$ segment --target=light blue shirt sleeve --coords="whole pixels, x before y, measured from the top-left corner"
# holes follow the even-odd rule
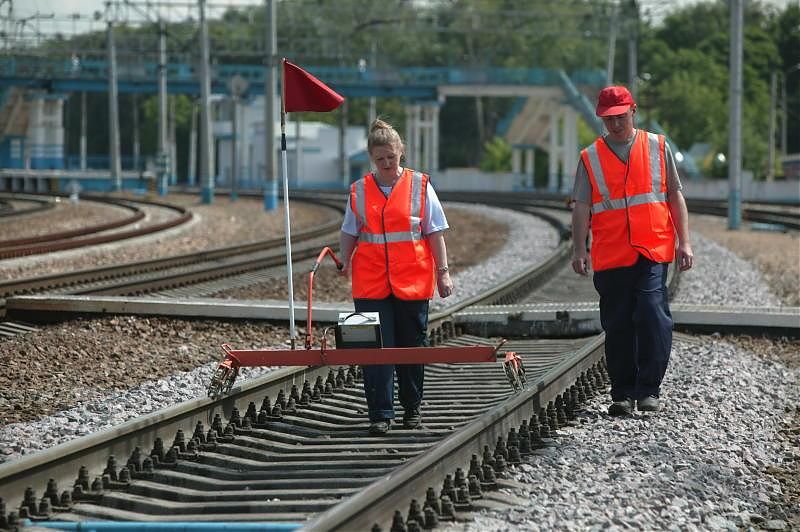
[[[449,227],[443,208],[429,180],[427,185],[426,194],[426,213],[422,223],[422,230],[424,235],[427,235],[448,229]]]
[[[430,182],[428,182],[426,192],[426,211],[422,221],[422,233],[426,235],[448,229],[449,227],[442,205]],[[352,236],[358,236],[360,232],[361,226],[360,220],[356,217],[350,205],[350,199],[348,195],[347,205],[345,210],[344,219],[341,227],[341,231]],[[386,188],[385,193],[390,191],[389,187],[380,187]]]
[[[350,205],[350,197],[348,193],[348,198],[343,221],[341,228],[342,232],[355,237],[359,236],[360,225]]]

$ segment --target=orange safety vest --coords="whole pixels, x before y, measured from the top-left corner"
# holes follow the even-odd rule
[[[435,281],[434,260],[428,242],[422,233],[421,223],[425,210],[428,175],[405,168],[402,174],[395,184],[388,198],[384,196],[373,174],[368,174],[351,185],[350,206],[361,223],[359,238],[352,261],[352,298],[383,299],[392,294],[401,300],[418,300],[433,298]]]
[[[591,229],[592,236],[591,257],[593,270],[597,271],[633,265],[641,254],[657,263],[668,263],[674,259],[675,247],[675,231],[667,201],[665,136],[638,130],[627,163],[623,163],[602,138],[598,139],[580,153],[592,186]]]

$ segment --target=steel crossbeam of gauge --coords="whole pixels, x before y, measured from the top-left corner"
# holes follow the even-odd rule
[[[487,346],[437,347],[375,348],[319,349],[278,350],[266,349],[238,350],[223,346],[227,355],[237,367],[260,366],[285,366],[354,365],[409,364],[454,363],[474,363],[497,362],[497,346]]]

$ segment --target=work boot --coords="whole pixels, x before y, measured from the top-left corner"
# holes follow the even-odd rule
[[[404,428],[409,429],[414,429],[419,427],[421,423],[421,417],[420,412],[418,408],[412,408],[405,411],[403,418],[403,424]]]
[[[385,435],[390,429],[391,424],[390,420],[379,420],[381,421],[372,422],[369,429],[369,433],[372,435]]]
[[[659,398],[652,395],[642,398],[637,401],[637,407],[639,411],[646,412],[656,412],[660,411],[660,402]]]
[[[619,401],[615,401],[609,406],[608,410],[608,414],[612,416],[624,416],[631,415],[633,411],[634,407],[634,403],[633,399],[629,398],[624,399]]]

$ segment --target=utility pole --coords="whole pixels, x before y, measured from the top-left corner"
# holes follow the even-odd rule
[[[232,115],[231,120],[232,129],[231,142],[231,183],[230,200],[235,202],[238,198],[237,182],[238,174],[238,111],[238,95],[233,95],[230,102]]]
[[[86,91],[81,91],[81,120],[80,125],[81,129],[80,140],[80,169],[84,171],[87,169],[87,95]]]
[[[615,53],[618,17],[618,4],[615,2],[612,7],[610,22],[607,63],[606,84],[608,86],[613,85],[614,73]]]
[[[230,197],[231,201],[236,201],[238,198],[239,156],[240,145],[239,138],[239,125],[238,121],[239,109],[239,103],[241,98],[247,90],[249,84],[243,77],[237,74],[232,77],[228,82],[228,86],[231,96],[230,100],[232,133],[231,138],[231,188]]]
[[[729,95],[729,152],[728,156],[729,176],[729,190],[728,229],[740,229],[741,221],[741,123],[743,78],[742,73],[743,32],[743,0],[730,0],[730,72]]]
[[[638,6],[636,0],[630,0],[630,9],[628,17],[628,87],[635,101],[637,100],[638,92],[638,86],[637,82],[638,72],[638,43],[639,21],[639,15]]]
[[[192,100],[191,122],[189,142],[188,167],[188,174],[187,178],[189,187],[194,187],[196,183],[197,155],[197,140],[198,118],[198,105],[196,100]]]
[[[140,139],[139,122],[138,99],[137,95],[135,93],[131,95],[132,101],[133,140],[133,167],[135,171],[139,171],[141,148]]]
[[[781,149],[784,156],[788,153],[787,146],[787,126],[788,118],[787,95],[787,85],[786,78],[788,74],[785,71],[782,76],[781,85],[781,106],[782,110],[781,131]]]
[[[211,204],[214,198],[214,183],[213,168],[211,167],[213,143],[213,133],[211,127],[210,88],[209,55],[208,28],[205,11],[205,0],[198,0],[199,4],[201,62],[200,60],[201,116],[200,131],[201,135],[200,144],[200,172],[202,203]]]
[[[367,128],[367,132],[377,117],[376,102],[376,96],[370,96],[369,101],[368,121]],[[374,75],[374,71],[376,67],[376,39],[374,36],[371,41],[370,63],[371,75]]]
[[[275,151],[275,121],[274,110],[277,81],[277,57],[276,5],[275,0],[266,0],[265,17],[266,21],[265,28],[266,46],[265,69],[266,67],[264,102],[265,167],[264,186],[264,207],[267,212],[277,209],[278,184],[277,179],[277,163]]]
[[[771,74],[770,91],[770,105],[769,122],[768,145],[768,165],[766,175],[766,181],[774,181],[776,149],[776,118],[777,96],[777,71],[773,70]]]
[[[120,151],[120,144],[118,102],[117,71],[114,32],[114,22],[110,6],[109,8],[108,19],[107,42],[107,48],[109,71],[109,141],[110,163],[110,173],[113,190],[118,191],[122,189]]]
[[[789,118],[789,113],[787,99],[787,79],[792,73],[800,69],[800,63],[797,63],[788,69],[782,72],[781,87],[782,112],[781,129],[781,148],[783,155],[788,155],[788,146],[787,125]]]
[[[159,19],[159,54],[158,77],[159,96],[158,99],[159,117],[158,128],[158,146],[157,163],[158,169],[157,184],[159,195],[166,195],[168,190],[168,177],[169,159],[167,147],[168,128],[167,64],[166,41],[166,30],[164,22]]]
[[[169,132],[168,136],[169,172],[169,179],[168,183],[172,185],[177,185],[177,155],[176,132],[176,108],[177,102],[176,98],[168,98],[168,116]]]
[[[350,185],[349,162],[347,152],[347,139],[348,117],[348,103],[346,99],[340,107],[339,111],[340,115],[339,153],[340,178],[342,183],[342,186],[345,190]]]

